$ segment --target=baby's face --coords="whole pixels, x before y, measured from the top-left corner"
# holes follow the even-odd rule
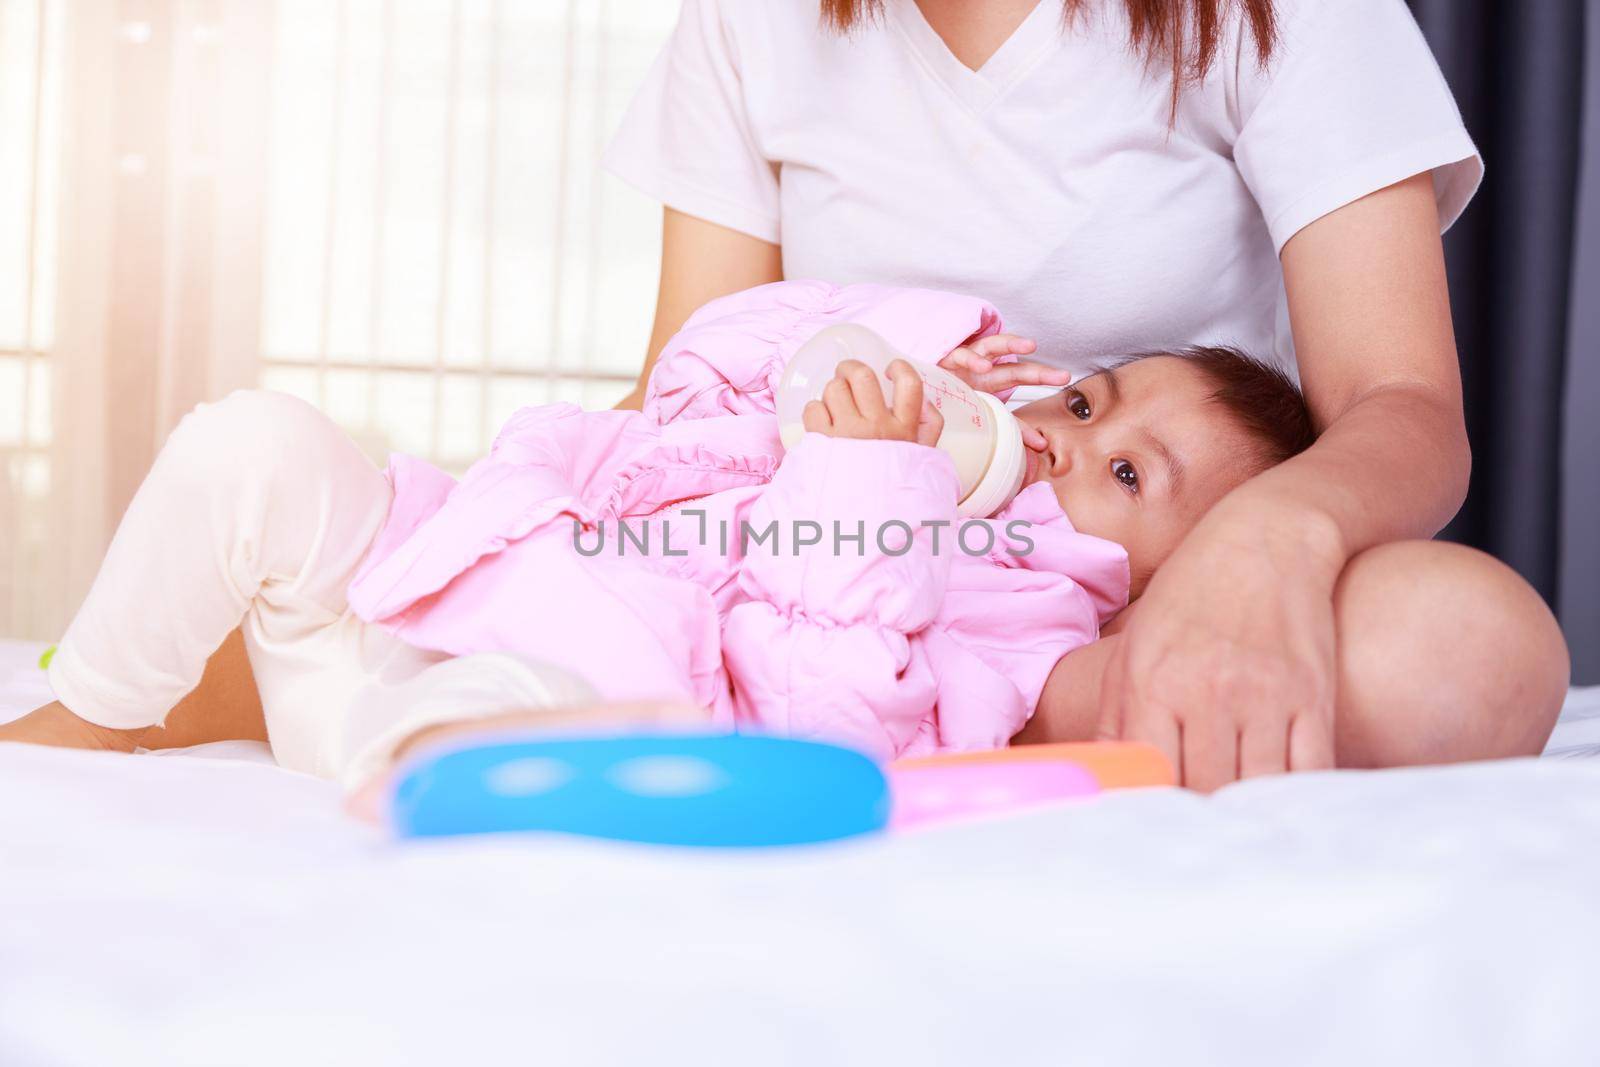
[[[1180,358],[1158,355],[1088,377],[1057,394],[1019,408],[1014,415],[1043,435],[1046,443],[1040,451],[1030,447],[1024,484],[1048,481],[1076,530],[1122,544],[1129,554],[1134,598],[1140,594],[1149,576],[1212,505],[1257,471],[1256,464],[1241,460],[1255,452],[1248,434],[1208,399],[1212,387],[1202,374]]]

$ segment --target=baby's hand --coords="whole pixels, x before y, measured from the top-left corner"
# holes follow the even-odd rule
[[[938,363],[941,368],[955,375],[973,388],[990,393],[998,393],[1023,385],[1065,386],[1071,382],[1071,372],[1036,362],[995,363],[1001,357],[1031,354],[1037,347],[1032,340],[1014,335],[1001,333],[980,339],[970,345],[956,348]]]
[[[894,386],[894,402],[892,408],[886,402],[879,381],[870,367],[856,360],[844,360],[837,365],[835,377],[824,387],[822,399],[809,402],[802,411],[803,426],[808,431],[839,438],[897,440],[933,446],[943,429],[942,415],[930,405],[924,403],[922,380],[913,368],[902,359],[889,364],[887,374]]]

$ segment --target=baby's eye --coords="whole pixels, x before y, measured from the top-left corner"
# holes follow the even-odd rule
[[[1131,463],[1125,460],[1113,460],[1111,464],[1111,472],[1116,480],[1128,490],[1135,493],[1139,492],[1139,478],[1136,470]]]
[[[1066,394],[1067,409],[1077,418],[1081,420],[1088,420],[1091,416],[1090,406],[1086,398],[1080,393],[1074,391]]]

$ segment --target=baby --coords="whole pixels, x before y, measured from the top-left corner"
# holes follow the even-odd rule
[[[958,521],[954,465],[933,447],[938,415],[922,404],[916,374],[897,364],[892,407],[866,367],[848,361],[805,416],[807,435],[786,455],[778,442],[772,388],[793,350],[824,326],[850,320],[874,329],[910,358],[936,361],[981,389],[1068,382],[1065,372],[1013,361],[1032,345],[1003,333],[996,311],[978,299],[918,290],[787,281],[726,297],[699,310],[663,350],[642,412],[586,412],[559,404],[519,411],[462,481],[401,455],[382,476],[320,412],[283,395],[244,392],[191,414],[173,434],[117,531],[100,574],[49,667],[58,702],[1,731],[0,739],[138,743],[200,680],[208,657],[240,627],[278,762],[360,786],[420,737],[496,723],[683,717],[848,743],[882,758],[1007,745],[1044,701],[1056,662],[1095,639],[1210,506],[1243,480],[1310,445],[1311,418],[1285,376],[1226,348],[1134,357],[1018,410],[1029,454],[1023,490],[991,519]]]

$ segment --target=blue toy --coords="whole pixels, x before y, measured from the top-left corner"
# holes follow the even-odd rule
[[[822,743],[749,735],[639,734],[607,737],[526,738],[451,750],[410,767],[400,778],[391,801],[391,820],[400,837],[417,837],[513,831],[549,831],[659,844],[722,847],[772,846],[819,842],[881,830],[888,820],[890,801],[885,775],[875,762],[856,751]]]

